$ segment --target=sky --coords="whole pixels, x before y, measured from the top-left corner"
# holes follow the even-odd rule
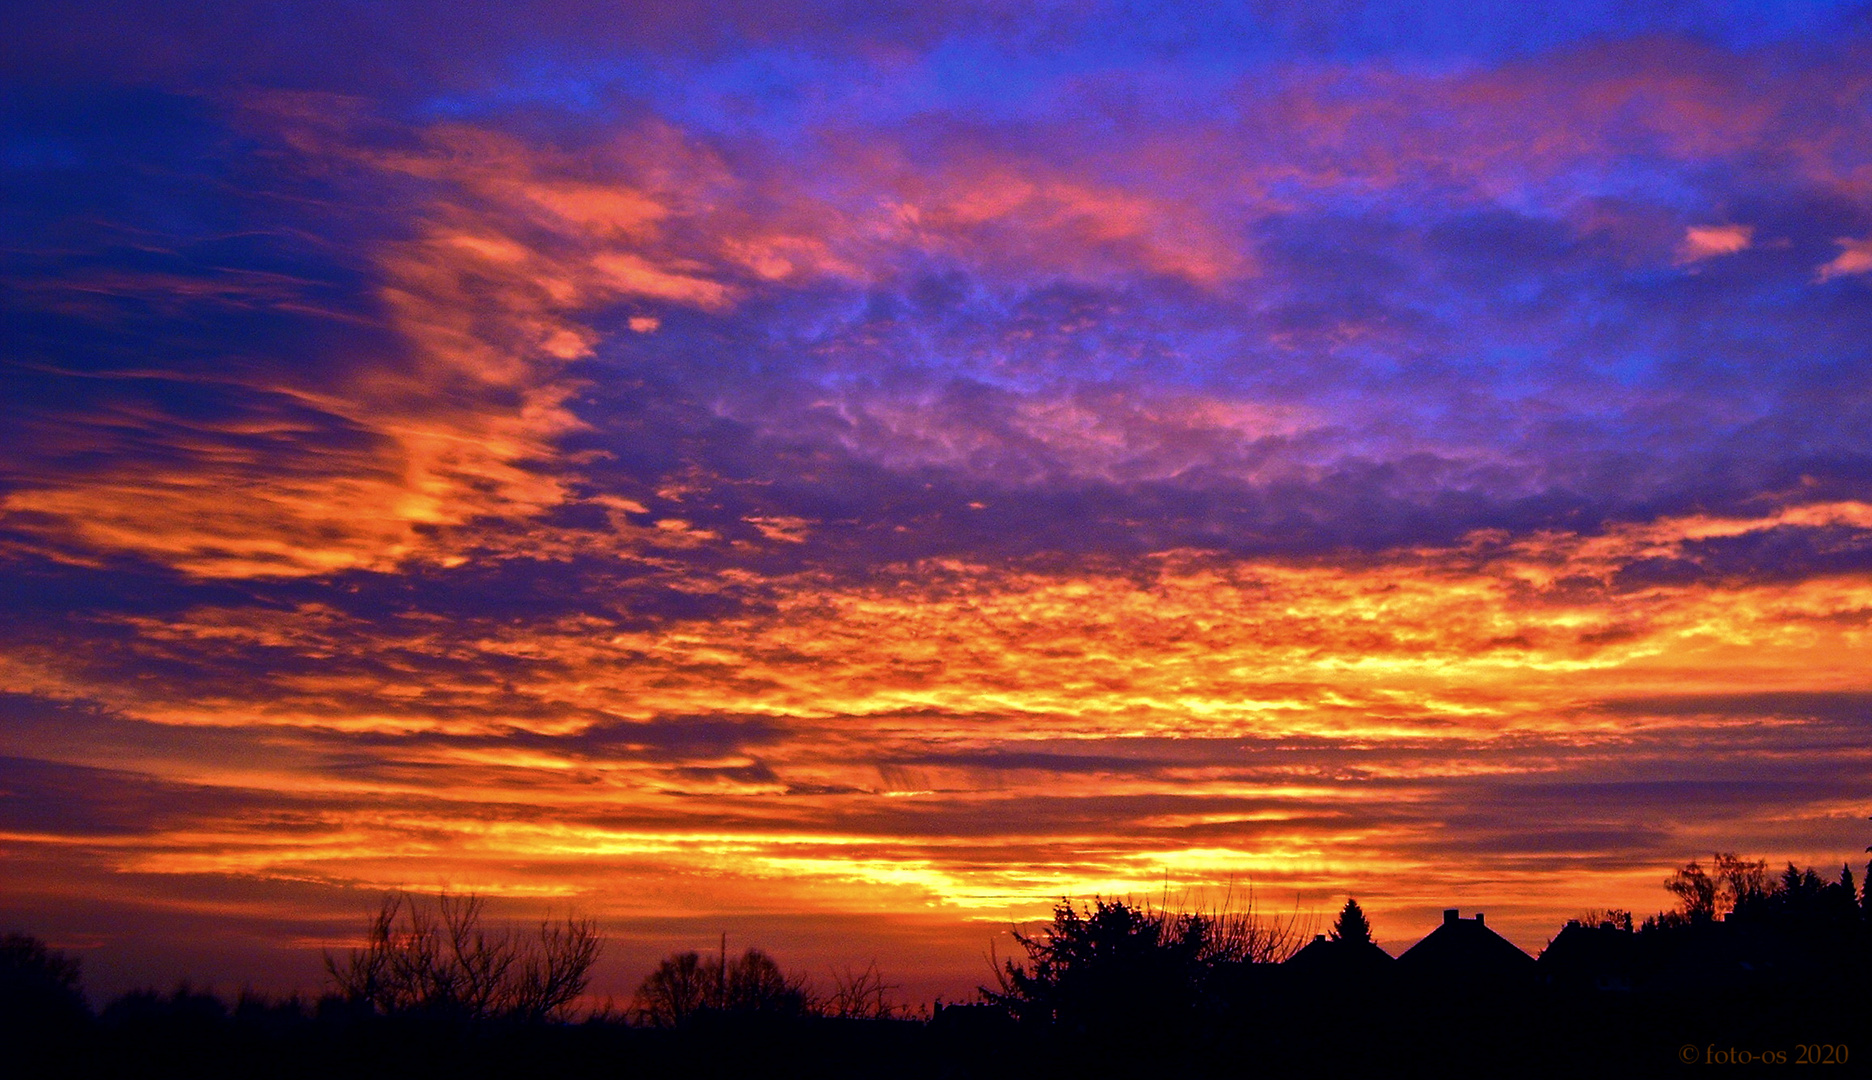
[[[318,989],[321,951],[353,943],[386,889],[480,891],[504,919],[589,913],[611,940],[595,991],[623,996],[666,951],[756,944],[817,978],[876,959],[907,999],[963,998],[1060,897],[1241,905],[1322,922],[1355,895],[1394,952],[1459,906],[1536,951],[1566,918],[1594,908],[1661,909],[1670,868],[1718,849],[1838,871],[1872,830],[1872,8],[1863,3],[1187,4],[22,2],[0,47],[0,918],[82,956],[94,994],[187,977],[224,988]]]

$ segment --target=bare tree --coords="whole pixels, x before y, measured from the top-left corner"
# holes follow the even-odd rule
[[[1673,871],[1672,876],[1664,882],[1665,888],[1680,899],[1681,918],[1691,922],[1707,922],[1715,918],[1717,911],[1718,882],[1693,860]]]
[[[1206,965],[1237,964],[1278,964],[1296,952],[1311,934],[1312,920],[1295,909],[1285,915],[1262,913],[1252,883],[1241,889],[1231,881],[1219,898],[1207,898],[1195,893],[1186,893],[1173,904],[1167,889],[1155,907],[1147,901],[1136,909],[1161,922],[1164,928],[1181,927],[1178,932],[1194,936],[1202,943],[1194,958]]]
[[[528,939],[510,929],[485,926],[486,900],[480,896],[441,894],[431,900],[398,893],[386,896],[368,929],[364,947],[350,950],[343,960],[328,952],[325,959],[328,974],[344,998],[384,1015],[423,1013],[478,1019],[504,1018],[540,1021],[560,1018],[588,985],[589,975],[603,948],[593,921],[570,917],[559,922],[541,922],[536,938]]]
[[[729,961],[726,976],[727,991],[724,1006],[728,1011],[794,1016],[807,1012],[811,1003],[811,995],[804,975],[787,976],[769,955],[757,948],[749,948],[742,956]]]
[[[1678,917],[1691,922],[1706,922],[1761,902],[1774,891],[1765,860],[1752,861],[1744,859],[1732,852],[1719,852],[1712,855],[1712,869],[1707,871],[1694,860],[1676,869],[1665,883],[1665,888],[1679,898],[1680,910]]]
[[[640,1021],[662,1027],[677,1026],[716,1003],[719,983],[719,962],[704,961],[698,952],[690,951],[667,957],[647,976],[637,990],[633,1010]]]
[[[1586,927],[1619,929],[1629,933],[1634,931],[1634,918],[1631,910],[1618,908],[1604,909],[1594,908],[1582,912],[1573,920]]]
[[[820,1004],[824,1015],[842,1019],[892,1019],[906,1011],[891,995],[899,987],[887,983],[874,958],[863,970],[855,970],[848,966],[841,971],[833,970],[833,991]]]
[[[1253,888],[1246,890],[1245,898],[1239,898],[1232,887],[1208,912],[1198,912],[1189,916],[1205,927],[1207,943],[1201,958],[1208,963],[1278,964],[1291,956],[1309,936],[1311,923],[1296,910],[1284,915],[1263,913],[1258,909]]]
[[[1732,852],[1713,854],[1714,871],[1713,875],[1717,883],[1715,902],[1718,916],[1758,903],[1772,891],[1765,860],[1749,861]]]
[[[813,999],[804,976],[787,976],[767,953],[752,947],[741,956],[730,959],[705,957],[693,951],[666,956],[637,989],[634,1012],[639,1021],[659,1026],[678,1026],[703,1010],[795,1016],[809,1012]]]
[[[511,1008],[512,1014],[522,1019],[538,1021],[558,1018],[588,987],[590,973],[603,949],[593,920],[568,918],[559,923],[541,921],[538,932],[538,950],[526,952],[521,961],[517,992]]]

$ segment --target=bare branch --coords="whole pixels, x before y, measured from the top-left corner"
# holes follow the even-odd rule
[[[363,947],[351,950],[343,962],[329,952],[325,956],[327,974],[343,998],[384,1016],[420,1012],[480,1020],[500,1018],[540,1021],[560,1019],[589,984],[589,975],[603,948],[593,921],[574,918],[540,924],[537,939],[529,941],[508,928],[486,926],[486,900],[480,896],[441,894],[429,901],[402,894],[387,895],[370,924]]]

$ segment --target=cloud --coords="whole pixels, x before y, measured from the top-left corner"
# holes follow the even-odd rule
[[[1844,238],[1835,241],[1843,250],[1834,259],[1818,268],[1816,279],[1823,282],[1836,277],[1872,272],[1872,237],[1859,240]]]
[[[1748,249],[1753,244],[1754,226],[1737,224],[1688,226],[1682,241],[1678,246],[1675,260],[1680,266],[1712,258],[1734,254]]]
[[[1815,39],[1795,15],[1699,36],[1640,37],[1586,18],[1439,32],[1414,16],[1359,30],[1273,7],[1198,23],[1074,11],[737,11],[697,27],[663,11],[590,32],[590,52],[548,47],[590,11],[553,9],[501,36],[473,4],[448,17],[395,4],[371,9],[371,56],[314,32],[296,57],[242,16],[196,31],[157,16],[134,65],[37,66],[0,109],[0,204],[9,233],[0,480],[0,845],[34,871],[8,881],[7,911],[128,926],[157,906],[207,919],[245,894],[255,941],[340,941],[379,888],[478,887],[524,915],[575,902],[632,929],[784,926],[801,947],[850,922],[912,937],[1042,914],[1058,896],[1219,887],[1232,879],[1323,910],[1354,889],[1384,923],[1484,898],[1532,941],[1580,907],[1657,907],[1667,866],[1713,846],[1819,862],[1859,848],[1872,479],[1864,290],[1833,287],[1866,229],[1864,34]],[[120,54],[124,13],[74,8],[48,56]]]
[[[104,551],[137,550],[203,575],[310,574],[467,558],[485,522],[527,523],[631,501],[669,478],[631,475],[629,491],[590,492],[591,464],[560,457],[574,443],[615,456],[605,412],[586,397],[611,373],[663,379],[664,390],[772,440],[805,441],[905,474],[924,469],[1028,487],[1091,482],[1121,521],[1162,512],[1154,485],[1169,485],[1202,525],[1171,530],[1153,546],[1198,542],[1216,529],[1209,503],[1247,505],[1355,486],[1399,506],[1347,515],[1371,522],[1431,517],[1424,500],[1458,491],[1472,506],[1455,531],[1487,524],[1510,500],[1584,486],[1598,513],[1640,513],[1685,470],[1709,478],[1715,445],[1799,405],[1799,364],[1766,373],[1755,403],[1681,390],[1767,340],[1700,341],[1714,297],[1669,297],[1630,279],[1620,302],[1682,325],[1652,350],[1647,317],[1582,324],[1572,314],[1606,297],[1604,231],[1653,229],[1662,209],[1575,200],[1543,215],[1523,204],[1579,172],[1634,168],[1663,182],[1698,154],[1734,156],[1775,135],[1773,120],[1742,109],[1711,121],[1697,101],[1740,92],[1707,52],[1676,44],[1639,76],[1615,77],[1616,47],[1523,66],[1562,105],[1540,156],[1513,151],[1499,117],[1527,115],[1527,92],[1492,72],[1438,79],[1348,71],[1240,91],[1265,108],[1231,121],[1193,112],[1169,143],[1114,100],[1105,131],[1062,121],[1045,144],[940,113],[908,134],[832,126],[813,145],[823,164],[811,185],[784,148],[740,145],[652,120],[557,147],[485,120],[410,125],[373,119],[360,102],[313,93],[253,96],[240,123],[301,171],[327,177],[333,199],[393,198],[410,212],[353,234],[371,273],[372,360],[337,359],[325,348],[301,364],[225,377],[228,407],[260,413],[209,426],[141,408],[105,429],[112,465],[90,474],[27,477],[4,498],[16,530]],[[672,515],[617,523],[614,548],[667,550],[732,535]],[[149,277],[137,295],[175,305],[263,280],[244,269],[213,286]],[[1634,474],[1613,463],[1637,429],[1677,448]],[[272,278],[244,303],[270,311],[307,306],[292,278]],[[1543,363],[1480,364],[1514,325]],[[1423,137],[1449,144],[1434,153],[1390,133],[1431,114],[1458,118]],[[1544,444],[1528,397],[1567,419],[1568,439]],[[1734,244],[1743,226],[1696,226],[1690,247]],[[1579,118],[1617,114],[1637,127],[1585,139]],[[731,378],[711,342],[765,373],[760,379]],[[1390,251],[1418,250],[1430,273],[1407,275]],[[822,519],[780,505],[735,517]],[[122,276],[62,292],[117,295]],[[1629,154],[1623,140],[1655,137],[1664,148]],[[1655,96],[1665,105],[1631,114],[1617,108]],[[1122,167],[1140,152],[1158,164],[1147,173]],[[1693,373],[1665,390],[1671,364]],[[1771,91],[1796,96],[1800,75]]]

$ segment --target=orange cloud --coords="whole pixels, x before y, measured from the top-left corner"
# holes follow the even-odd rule
[[[274,100],[265,119],[294,148],[328,169],[338,164],[414,175],[442,185],[431,203],[416,208],[417,236],[378,251],[384,319],[403,351],[246,389],[369,435],[367,444],[340,449],[302,421],[260,421],[278,448],[226,446],[224,437],[254,435],[253,429],[196,431],[172,446],[180,460],[157,460],[126,450],[95,472],[42,477],[0,498],[0,511],[19,527],[93,552],[132,551],[203,577],[286,576],[393,567],[411,559],[449,563],[473,540],[454,531],[476,519],[525,520],[567,500],[566,474],[553,464],[556,440],[582,426],[566,406],[576,387],[565,366],[590,354],[599,336],[581,320],[585,311],[623,299],[712,308],[729,302],[734,286],[701,273],[692,259],[655,248],[658,225],[673,213],[652,191],[531,177],[525,150],[509,140],[449,126],[430,133],[421,149],[386,153],[361,150],[347,142],[342,107],[327,115],[296,98]],[[126,417],[126,440],[155,421]]]
[[[1753,518],[1674,518],[1591,536],[1493,537],[1344,564],[1163,552],[1145,573],[1088,567],[1066,573],[947,561],[902,568],[891,583],[846,585],[809,573],[782,580],[772,609],[646,630],[584,616],[520,625],[412,620],[402,627],[367,623],[333,610],[197,609],[180,621],[134,620],[137,647],[152,656],[298,655],[328,658],[218,685],[96,684],[55,650],[8,657],[9,688],[100,701],[137,722],[267,746],[265,755],[138,755],[128,760],[171,783],[290,796],[317,820],[297,832],[246,826],[211,809],[95,852],[122,873],[239,875],[368,888],[461,882],[501,895],[601,899],[651,882],[699,879],[724,904],[742,882],[817,911],[865,911],[884,892],[964,918],[1021,918],[1059,895],[1215,885],[1247,876],[1267,887],[1329,891],[1358,880],[1388,912],[1458,895],[1511,823],[1470,821],[1468,856],[1438,846],[1467,791],[1548,780],[1668,748],[1691,732],[1705,749],[1759,736],[1756,719],[1668,708],[1684,685],[1710,696],[1872,692],[1859,671],[1872,589],[1855,573],[1768,584],[1619,586],[1619,568],[1709,539],[1872,521],[1872,506],[1838,502]],[[1657,904],[1645,875],[1583,857],[1497,874],[1490,903],[1525,906],[1529,928],[1555,902]],[[662,718],[739,717],[712,742],[659,743],[694,737]],[[1375,857],[1411,869],[1403,893],[1359,877]],[[1616,843],[1703,843],[1655,821],[1658,837]],[[46,832],[8,839],[27,846],[71,842]],[[1634,713],[1606,701],[1659,701]]]

